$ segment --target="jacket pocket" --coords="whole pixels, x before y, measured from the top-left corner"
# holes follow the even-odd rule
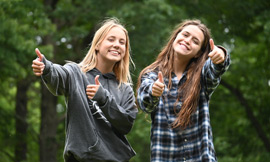
[[[91,152],[95,152],[99,150],[100,150],[100,144],[99,146],[100,142],[100,139],[97,134],[97,132],[94,128],[94,132],[96,139],[94,144],[88,147],[88,151]]]
[[[135,153],[132,148],[128,144],[124,142],[115,135],[114,132],[109,129],[105,129],[105,132],[99,132],[95,129],[96,141],[92,146],[88,147],[88,151],[87,155],[84,160],[87,161],[113,161],[122,162],[130,160],[131,157],[135,155]]]

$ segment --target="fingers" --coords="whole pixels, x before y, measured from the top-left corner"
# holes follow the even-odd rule
[[[41,76],[43,73],[43,69],[44,71],[45,66],[43,62],[41,62],[43,57],[43,56],[39,50],[40,49],[36,48],[35,51],[38,57],[37,59],[33,60],[32,64],[32,68],[35,75],[37,76]]]
[[[98,74],[95,78],[95,83],[96,85],[100,85],[100,83],[98,79],[99,79],[99,75]]]
[[[152,95],[155,96],[159,97],[163,94],[164,88],[158,88],[153,86],[152,89]]]
[[[225,58],[225,54],[224,54],[223,50],[219,49],[221,48],[215,47],[213,51],[208,54],[210,55],[208,55],[213,63],[216,64],[220,64],[220,63],[224,62]]]
[[[223,50],[214,45],[214,43],[213,39],[210,39],[209,42],[210,43],[211,51],[208,55],[214,64],[219,64],[223,62],[224,62],[225,58],[225,55]]]
[[[213,39],[211,39],[209,40],[211,51],[213,50],[215,45],[214,46],[214,42]]]
[[[154,84],[153,86],[154,88],[163,89],[165,88],[165,84],[160,82],[157,80]]]
[[[211,58],[212,62],[216,64],[218,62],[222,59],[220,55],[221,54],[215,53]]]
[[[95,85],[92,84],[88,85],[86,89],[86,93],[89,99],[92,99],[95,95],[99,87],[99,85]]]
[[[32,68],[35,75],[37,76],[41,76],[43,73],[43,71],[45,67],[44,63],[39,61],[40,60],[36,59],[34,60],[33,60],[32,64]]]
[[[161,71],[159,71],[158,76],[158,80],[156,80],[152,87],[152,95],[155,96],[159,96],[157,97],[161,96],[165,88],[164,79]]]
[[[216,58],[211,61],[215,64],[218,64],[223,63],[225,59],[223,58]]]
[[[211,51],[208,55],[210,58],[214,55],[216,51],[216,47],[215,47],[213,39],[211,39],[209,40]]]
[[[100,84],[99,80],[99,76],[98,74],[95,78],[95,84],[89,84],[86,89],[86,93],[89,99],[93,99],[93,98],[97,92],[101,84]]]
[[[159,81],[162,83],[164,83],[164,81],[163,76],[161,71],[159,71],[158,74]]]
[[[36,48],[35,51],[39,59],[39,61],[42,61],[43,56],[42,55],[38,48]]]

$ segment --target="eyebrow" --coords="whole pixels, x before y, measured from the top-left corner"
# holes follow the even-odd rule
[[[202,42],[196,37],[192,35],[192,37],[198,41],[200,43]],[[190,36],[191,34],[191,33],[187,31],[182,31],[188,33]]]
[[[109,35],[106,37],[110,38],[111,37],[115,38],[117,37],[113,35]],[[125,40],[126,42],[126,38],[120,38],[120,40]]]

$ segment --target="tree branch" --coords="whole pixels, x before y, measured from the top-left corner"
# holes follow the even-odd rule
[[[231,93],[235,95],[239,101],[240,103],[245,109],[248,119],[249,119],[256,130],[257,133],[259,137],[262,141],[263,142],[265,147],[268,152],[270,152],[270,143],[260,124],[256,117],[255,116],[251,108],[248,103],[248,102],[244,97],[241,91],[238,89],[234,87],[225,81],[222,80],[220,84],[227,88],[227,89],[231,91]]]

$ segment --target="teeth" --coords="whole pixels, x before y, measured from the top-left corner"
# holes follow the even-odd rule
[[[182,46],[183,46],[188,50],[189,50],[187,46],[183,44],[179,44]]]
[[[116,51],[112,51],[112,53],[117,54],[119,53]]]

